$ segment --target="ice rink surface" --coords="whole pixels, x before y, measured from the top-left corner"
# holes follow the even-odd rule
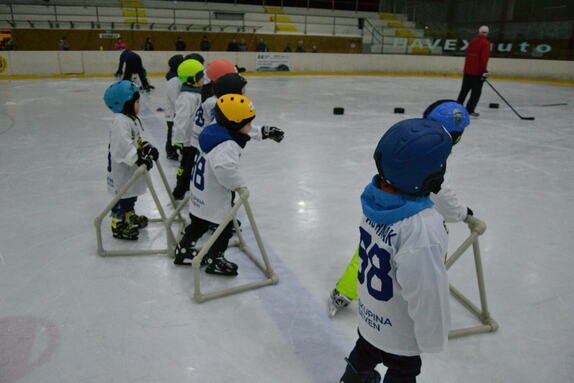
[[[456,98],[461,80],[449,78],[308,76],[304,77],[248,77],[247,92],[259,113],[254,123],[280,126],[287,133],[283,142],[250,142],[244,151],[241,167],[251,194],[250,202],[280,284],[200,304],[192,301],[193,283],[191,268],[176,267],[167,256],[98,257],[93,220],[112,198],[106,189],[107,144],[112,115],[102,102],[103,91],[114,79],[0,80],[0,383],[224,383],[231,382],[310,383],[337,382],[345,367],[344,359],[355,344],[358,319],[356,303],[333,319],[327,316],[327,297],[357,246],[361,192],[376,170],[371,156],[380,137],[392,124],[403,118],[416,117],[435,99]],[[574,382],[574,191],[574,87],[492,80],[497,89],[525,116],[536,116],[536,121],[520,121],[486,85],[478,109],[481,118],[473,120],[448,162],[452,185],[460,197],[488,227],[481,244],[491,314],[501,326],[498,332],[450,340],[446,352],[424,355],[419,383]],[[151,78],[157,90],[144,100],[144,133],[162,152],[161,161],[173,184],[177,165],[164,157],[165,121],[155,109],[164,103],[165,79]],[[469,251],[449,272],[452,283],[478,303],[473,261]],[[160,225],[144,229],[135,245],[111,239],[108,218],[104,222],[104,240],[107,248],[150,247],[165,244]],[[227,257],[239,264],[239,281],[258,280],[258,273],[239,251],[230,248]],[[452,323],[456,327],[477,325],[475,319],[452,299]],[[450,225],[449,249],[454,250],[469,233],[464,223]],[[137,213],[158,216],[148,194],[136,204]],[[208,288],[234,284],[233,279],[202,274]],[[343,116],[332,115],[335,105],[346,108]],[[394,106],[407,108],[404,116],[392,114]],[[487,109],[489,102],[500,103],[500,109]],[[570,105],[539,106],[565,102]]]

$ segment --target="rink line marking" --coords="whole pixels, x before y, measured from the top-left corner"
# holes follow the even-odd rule
[[[398,77],[433,77],[462,78],[462,75],[431,73],[418,73],[378,72],[244,72],[245,76],[275,77],[290,76],[375,76]],[[113,78],[113,75],[91,74],[75,74],[71,75],[0,75],[0,80],[52,79],[81,78]],[[545,79],[496,76],[489,76],[489,78],[499,80],[505,80],[523,82],[531,82],[557,85],[574,86],[574,81]],[[151,73],[147,77],[164,77],[165,73]]]
[[[329,291],[325,291],[324,301],[318,301],[303,284],[297,276],[268,243],[264,243],[265,248],[274,272],[279,276],[279,284],[263,287],[254,291],[260,298],[265,309],[286,341],[291,347],[294,354],[300,361],[311,378],[313,382],[317,383],[338,381],[345,368],[344,359],[352,349],[356,339],[348,336],[342,329],[344,324],[328,317],[327,300]],[[247,226],[242,230],[246,243],[252,249],[257,247],[251,227]]]

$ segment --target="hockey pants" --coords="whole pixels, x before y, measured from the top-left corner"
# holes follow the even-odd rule
[[[336,285],[336,288],[338,292],[346,297],[351,300],[357,300],[358,298],[357,286],[358,280],[358,264],[359,252],[358,248],[355,252],[346,269]]]
[[[198,150],[194,147],[188,146],[190,147],[184,147],[182,151],[182,156],[179,169],[178,169],[176,181],[176,186],[173,193],[175,198],[182,198],[185,193],[189,191],[191,179],[191,175],[195,157]]]
[[[359,372],[370,371],[374,369],[378,364],[382,363],[388,368],[384,378],[383,383],[416,383],[416,376],[420,374],[422,362],[420,356],[404,356],[391,354],[377,348],[364,339],[359,332],[359,337],[354,348],[351,352],[348,359],[351,365]]]

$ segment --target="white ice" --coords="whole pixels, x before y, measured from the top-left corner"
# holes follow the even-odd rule
[[[241,163],[251,194],[251,203],[273,265],[280,278],[280,284],[204,303],[194,303],[192,270],[175,266],[167,256],[98,257],[93,220],[111,199],[106,190],[106,159],[111,115],[101,99],[112,79],[81,79],[0,81],[0,383],[40,383],[337,382],[345,367],[344,359],[355,344],[358,319],[356,303],[333,319],[327,318],[327,297],[357,246],[360,210],[359,195],[376,170],[371,155],[381,135],[400,118],[418,117],[433,100],[457,97],[461,80],[448,78],[310,76],[306,77],[248,77],[247,95],[252,98],[258,113],[255,123],[278,125],[287,132],[283,142],[249,142]],[[460,383],[507,382],[574,382],[574,192],[574,87],[494,80],[492,84],[526,116],[536,116],[536,121],[522,121],[486,86],[477,111],[481,114],[467,130],[448,161],[453,183],[460,197],[489,226],[481,242],[490,312],[500,325],[498,332],[450,340],[446,352],[424,355],[420,382]],[[165,79],[151,78],[156,89],[146,102],[151,111],[145,120],[147,136],[162,150],[161,160],[173,184],[176,165],[163,156],[165,122],[155,109],[163,105]],[[469,252],[448,272],[453,283],[478,303],[473,260]],[[161,246],[164,242],[159,225],[143,230],[139,242],[127,245],[111,238],[108,220],[104,221],[105,244],[108,248]],[[229,249],[229,258],[239,263],[241,281],[260,277],[239,252]],[[452,300],[453,326],[476,326],[476,320]],[[450,250],[459,245],[468,232],[465,224],[450,225]],[[157,216],[150,195],[138,199],[137,212]],[[202,274],[209,288],[231,284],[234,280]],[[332,115],[335,105],[346,108],[343,116]],[[407,108],[404,116],[391,113],[398,106]],[[502,105],[498,110],[486,107],[493,101]],[[565,102],[562,106],[538,106]]]

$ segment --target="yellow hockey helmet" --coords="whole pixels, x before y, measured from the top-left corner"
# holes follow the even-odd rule
[[[256,111],[250,99],[240,94],[226,94],[218,98],[215,110],[215,117],[217,122],[227,128],[235,131],[240,129],[254,119],[256,115]]]
[[[204,74],[203,69],[204,71],[203,65],[198,61],[194,59],[186,59],[178,66],[177,71],[178,76],[181,81],[195,86],[200,81]]]

